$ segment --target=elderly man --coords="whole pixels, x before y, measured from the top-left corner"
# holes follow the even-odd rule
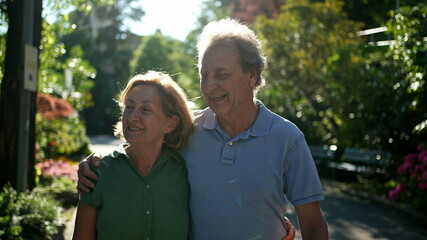
[[[197,47],[198,53],[198,65],[201,78],[200,88],[209,107],[199,112],[195,121],[195,130],[188,145],[181,153],[186,162],[190,187],[190,207],[192,219],[192,238],[197,240],[280,239],[287,234],[284,224],[284,216],[290,201],[295,207],[303,239],[328,239],[327,224],[320,210],[319,201],[324,199],[323,191],[316,168],[303,134],[294,124],[268,110],[256,97],[257,92],[266,83],[261,74],[267,62],[261,50],[260,42],[252,30],[235,20],[223,19],[208,24],[201,33]],[[86,165],[81,167],[79,189],[88,190],[84,185],[91,185],[82,174],[89,176]]]

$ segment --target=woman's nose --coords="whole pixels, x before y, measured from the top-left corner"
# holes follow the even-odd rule
[[[129,120],[132,121],[137,120],[139,117],[138,111],[137,110],[133,110],[129,112],[128,115]]]

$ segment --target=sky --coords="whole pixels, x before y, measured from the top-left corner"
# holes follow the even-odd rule
[[[203,0],[181,0],[183,1],[175,0],[139,0],[139,5],[144,9],[145,13],[140,22],[132,23],[130,30],[136,34],[143,36],[146,35],[151,35],[155,33],[156,29],[160,29],[163,35],[169,36],[180,40],[184,40],[190,31],[195,28],[197,17],[200,13],[200,7]]]

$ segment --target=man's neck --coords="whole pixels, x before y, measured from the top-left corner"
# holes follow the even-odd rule
[[[249,106],[245,107],[241,106],[242,111],[236,112],[229,116],[225,116],[217,115],[219,124],[232,138],[250,128],[255,121],[257,117],[259,111],[259,107],[254,103]]]

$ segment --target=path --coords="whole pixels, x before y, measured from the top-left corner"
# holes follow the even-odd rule
[[[427,227],[421,225],[406,214],[396,209],[386,202],[382,202],[376,201],[369,197],[358,195],[347,189],[345,184],[329,180],[322,180],[325,191],[325,200],[321,202],[321,207],[328,224],[330,240],[427,240]],[[292,207],[289,211],[289,217],[293,223],[297,223],[296,217]],[[302,239],[299,231],[296,239]]]

